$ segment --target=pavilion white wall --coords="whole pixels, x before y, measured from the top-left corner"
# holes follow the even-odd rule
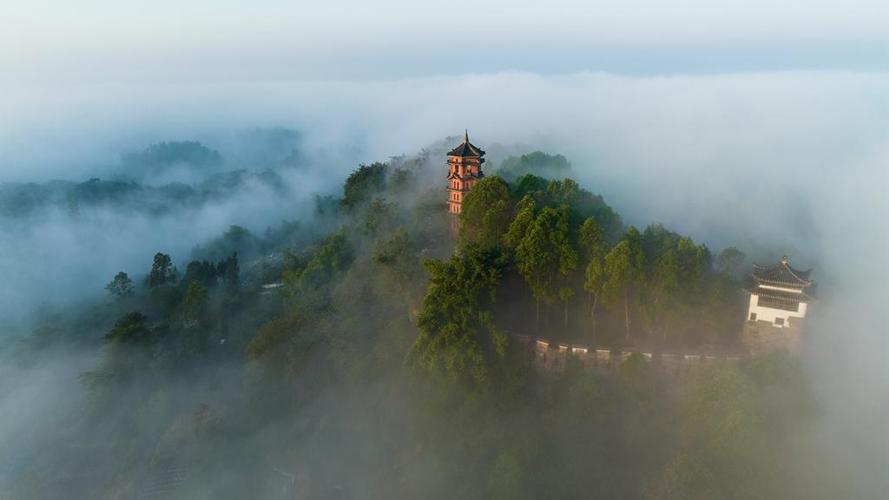
[[[806,314],[807,304],[803,302],[799,303],[799,308],[797,312],[759,306],[758,301],[759,295],[751,293],[747,317],[749,321],[751,318],[751,313],[756,313],[756,321],[764,321],[772,324],[777,327],[785,327],[789,326],[789,318],[804,318]],[[784,319],[784,325],[775,325],[774,323],[776,318],[780,318]]]

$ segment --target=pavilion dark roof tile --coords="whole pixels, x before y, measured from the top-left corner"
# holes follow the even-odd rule
[[[468,137],[468,130],[465,134],[463,143],[459,145],[446,154],[449,156],[466,157],[481,157],[485,155],[485,151],[470,143]]]
[[[799,270],[790,266],[788,258],[784,256],[779,263],[771,266],[762,266],[754,264],[752,276],[759,282],[766,282],[797,287],[806,287],[812,285],[810,278],[812,270]]]

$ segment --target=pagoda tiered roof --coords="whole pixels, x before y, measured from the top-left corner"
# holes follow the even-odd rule
[[[790,266],[788,258],[785,255],[778,264],[767,266],[761,266],[754,263],[752,275],[754,279],[761,284],[772,284],[780,286],[786,286],[794,288],[804,288],[809,286],[813,283],[810,279],[811,269],[805,271],[796,269]]]
[[[458,146],[447,153],[448,156],[465,157],[481,157],[485,155],[485,151],[482,150],[469,142],[468,135],[468,131],[465,132],[463,143]]]

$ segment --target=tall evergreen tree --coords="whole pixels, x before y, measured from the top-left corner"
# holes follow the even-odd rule
[[[602,229],[598,222],[592,218],[587,218],[580,229],[579,246],[586,263],[584,270],[584,289],[589,293],[589,308],[592,330],[591,334],[593,346],[596,344],[596,310],[606,279],[604,260],[607,250],[607,246]]]
[[[187,325],[192,325],[197,323],[202,317],[205,312],[208,296],[208,291],[199,281],[190,281],[186,290],[182,303],[182,309],[183,317]]]
[[[577,267],[577,255],[570,242],[567,213],[567,209],[558,210],[547,206],[539,212],[516,249],[516,258],[519,271],[531,289],[536,301],[536,322],[539,329],[539,306],[542,299],[547,305],[560,297],[565,298],[567,305],[568,294],[559,294],[565,278]]]
[[[236,252],[224,260],[218,263],[216,268],[217,273],[227,291],[237,291],[240,285],[240,271],[238,257],[238,253]]]
[[[148,277],[148,283],[150,288],[154,288],[166,284],[172,284],[176,282],[176,272],[169,255],[158,252],[154,257],[152,267]]]
[[[625,338],[629,341],[630,333],[630,326],[629,305],[631,293],[642,283],[644,276],[644,259],[639,232],[631,226],[623,238],[605,257],[605,272],[607,276],[603,289],[605,295],[612,303],[623,298],[625,317]]]
[[[506,234],[504,236],[504,241],[508,248],[515,250],[524,238],[536,215],[536,210],[535,203],[530,196],[525,196],[518,204],[516,208],[516,215],[510,224]]]
[[[663,343],[667,341],[670,319],[675,316],[681,305],[678,295],[680,291],[680,282],[679,269],[675,250],[671,245],[660,252],[652,266],[652,272],[647,282],[646,306],[650,324],[660,323]]]

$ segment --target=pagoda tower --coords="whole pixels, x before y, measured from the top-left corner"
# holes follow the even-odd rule
[[[816,300],[812,294],[815,286],[810,278],[812,270],[798,270],[790,266],[788,257],[784,256],[779,263],[769,266],[754,265],[752,275],[754,285],[746,289],[750,296],[746,323],[742,341],[751,352],[759,352],[774,348],[784,348],[794,352],[798,350],[803,321],[808,311],[808,305]]]
[[[465,133],[463,143],[447,153],[447,161],[449,169],[448,176],[448,213],[459,216],[462,210],[463,198],[470,189],[484,177],[481,167],[484,162],[485,152],[468,141],[468,129]]]

